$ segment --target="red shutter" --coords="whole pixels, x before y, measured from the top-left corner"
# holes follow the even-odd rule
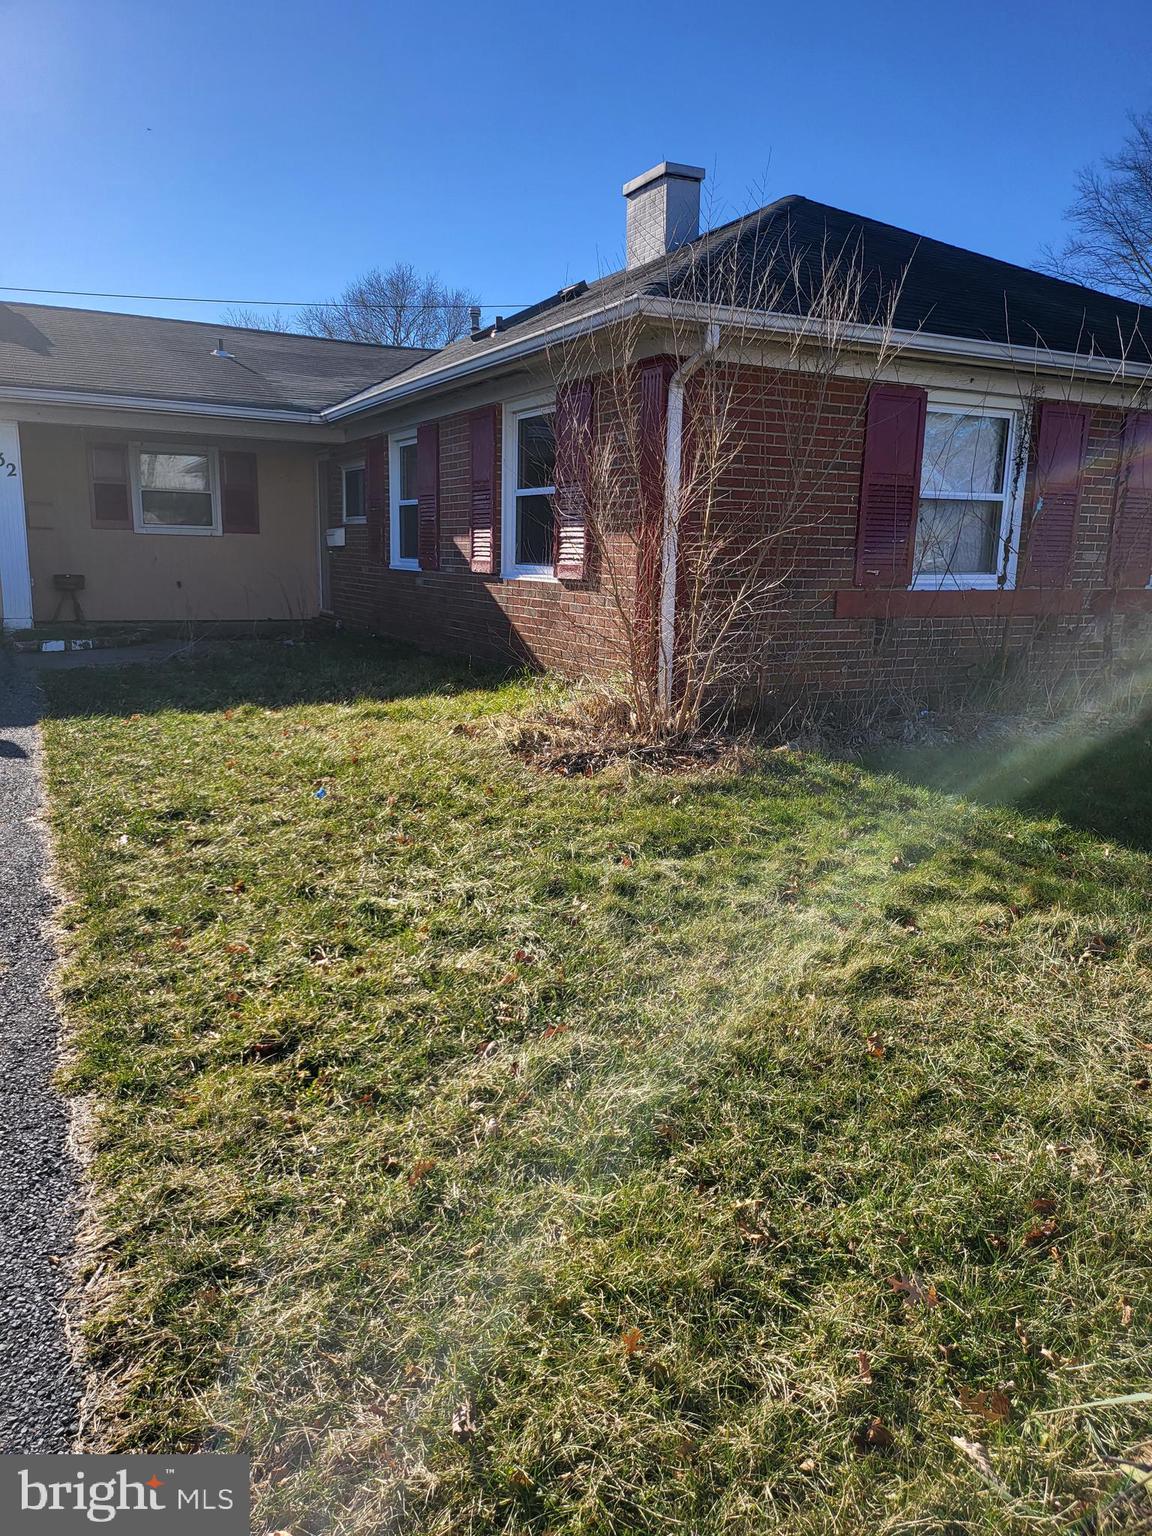
[[[1028,528],[1021,585],[1059,588],[1065,586],[1076,537],[1079,508],[1081,479],[1086,445],[1089,412],[1085,407],[1055,403],[1041,404],[1036,449],[1035,497]]]
[[[1115,586],[1127,588],[1146,588],[1152,580],[1152,412],[1131,412],[1126,420],[1118,478],[1116,510],[1112,538],[1112,567]]]
[[[592,379],[585,379],[564,384],[558,389],[554,422],[556,458],[554,508],[554,572],[559,579],[582,580],[587,570],[588,514],[592,488],[592,457],[594,426],[594,388]]]
[[[437,570],[440,564],[439,471],[439,432],[437,423],[424,423],[418,427],[417,436],[418,548],[420,569],[425,570]]]
[[[389,559],[388,463],[387,440],[384,435],[377,435],[367,441],[365,449],[365,513],[370,559],[387,563]]]
[[[496,567],[496,410],[494,406],[472,413],[470,420],[471,448],[470,519],[470,566],[472,571],[481,574],[492,574]]]
[[[123,444],[91,444],[89,451],[91,490],[92,526],[97,529],[114,530],[130,530],[133,525],[127,451]]]
[[[877,383],[869,394],[857,539],[855,581],[858,586],[905,587],[911,582],[922,462],[927,397],[923,388]]]
[[[223,533],[259,533],[259,515],[257,457],[252,452],[224,451],[220,455],[221,493],[221,525]]]

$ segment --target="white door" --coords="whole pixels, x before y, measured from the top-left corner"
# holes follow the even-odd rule
[[[4,629],[29,628],[32,624],[32,591],[29,564],[18,425],[13,421],[0,421],[0,611]]]

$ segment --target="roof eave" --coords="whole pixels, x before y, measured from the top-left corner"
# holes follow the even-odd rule
[[[397,404],[410,398],[464,382],[473,377],[625,318],[642,317],[658,322],[693,321],[740,327],[743,333],[756,332],[766,336],[820,334],[812,318],[742,308],[632,295],[567,322],[547,326],[486,351],[476,359],[465,359],[406,383],[401,376],[395,384],[376,387],[370,396],[360,393],[323,410],[322,419],[330,423]],[[1040,346],[1029,346],[847,322],[840,328],[841,340],[863,346],[887,345],[897,354],[929,355],[945,360],[978,361],[1003,367],[1077,375],[1118,383],[1152,378],[1152,365],[1097,355],[1063,352]]]
[[[266,407],[161,397],[122,395],[105,392],[36,387],[0,383],[0,401],[31,404],[66,405],[184,415],[198,415],[231,419],[314,425],[325,425],[325,415],[319,411],[281,407]]]

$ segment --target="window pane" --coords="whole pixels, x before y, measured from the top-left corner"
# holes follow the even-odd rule
[[[359,468],[344,471],[344,516],[346,520],[364,517],[364,470]]]
[[[417,496],[417,448],[415,442],[402,446],[399,451],[400,479],[399,499],[403,501],[415,500]]]
[[[399,558],[407,560],[418,560],[418,504],[402,504],[399,508]]]
[[[927,412],[921,490],[925,496],[956,495],[977,496],[1003,492],[1008,423],[1006,418],[930,411]]]
[[[188,527],[213,527],[211,494],[162,489],[141,489],[142,522],[147,526]]]
[[[518,565],[551,567],[553,556],[553,516],[552,497],[548,495],[528,495],[518,497],[516,503],[517,518],[516,531],[516,561]]]
[[[555,449],[552,420],[550,416],[535,416],[521,419],[519,423],[519,460],[517,489],[550,487],[554,484],[555,462]]]
[[[916,535],[916,575],[996,574],[1002,505],[998,502],[924,499],[920,501]]]
[[[140,483],[142,489],[184,492],[209,492],[210,488],[207,456],[199,454],[140,452]]]

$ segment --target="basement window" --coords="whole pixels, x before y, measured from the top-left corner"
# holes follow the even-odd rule
[[[210,535],[220,533],[219,469],[216,451],[211,449],[170,448],[152,445],[139,447],[132,455],[134,519],[137,532]]]
[[[504,577],[553,578],[555,466],[554,403],[537,401],[505,409],[503,454],[504,480],[502,545]]]
[[[1017,510],[1012,486],[1018,415],[1013,409],[953,403],[930,396],[927,408],[915,546],[913,586],[919,588],[993,588],[1012,585],[1015,563],[1013,528]]]
[[[390,563],[393,568],[419,569],[419,503],[417,489],[417,441],[415,433],[389,438],[390,530]]]

